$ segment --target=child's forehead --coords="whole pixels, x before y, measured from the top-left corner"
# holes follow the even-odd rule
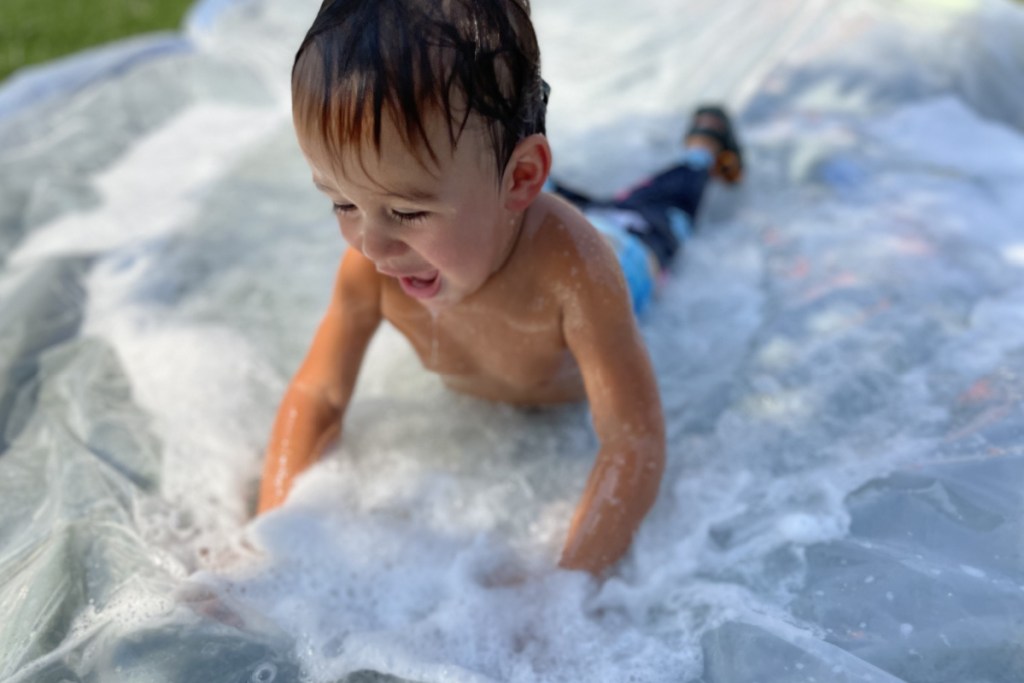
[[[367,176],[372,177],[381,173],[414,177],[428,175],[437,178],[457,167],[478,166],[481,172],[493,173],[484,130],[472,118],[453,143],[451,132],[441,111],[424,112],[422,138],[404,135],[394,116],[386,115],[381,122],[379,143],[374,140],[372,122],[364,126],[359,139],[352,139],[333,144],[317,125],[306,125],[296,120],[296,130],[302,150],[314,171],[314,178]]]

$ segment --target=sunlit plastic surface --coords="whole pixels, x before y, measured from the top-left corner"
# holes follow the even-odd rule
[[[0,94],[0,680],[13,682],[580,681],[1011,683],[1024,678],[1024,11],[1009,2],[856,2],[732,0],[534,0],[546,78],[553,86],[549,121],[558,178],[596,193],[613,192],[673,159],[691,106],[718,98],[737,111],[750,169],[740,191],[715,189],[669,283],[641,320],[664,396],[670,460],[660,497],[627,559],[603,585],[552,567],[596,447],[584,407],[527,413],[452,395],[423,370],[398,334],[385,328],[374,342],[347,420],[345,445],[302,478],[287,505],[248,527],[263,448],[277,403],[322,311],[342,245],[326,201],[315,192],[292,138],[287,95],[289,62],[318,2],[251,0],[200,4],[185,32],[114,46],[14,80]]]

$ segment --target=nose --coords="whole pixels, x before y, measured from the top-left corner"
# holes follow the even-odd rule
[[[368,224],[362,230],[360,236],[360,251],[369,259],[377,263],[381,263],[402,254],[406,248],[405,243],[396,238],[385,228],[376,227]]]

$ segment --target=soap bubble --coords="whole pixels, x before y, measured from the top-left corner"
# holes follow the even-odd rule
[[[266,662],[257,666],[250,677],[250,683],[272,683],[275,679],[277,675],[277,666],[270,662]]]

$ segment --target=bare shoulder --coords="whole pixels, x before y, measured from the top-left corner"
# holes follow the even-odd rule
[[[535,202],[527,219],[526,229],[533,244],[533,255],[540,275],[548,282],[559,285],[568,293],[593,292],[608,287],[625,290],[625,286],[616,257],[607,242],[580,211],[570,203],[554,195],[542,194]]]
[[[575,206],[556,196],[545,194],[538,201],[537,231],[540,244],[538,259],[540,274],[553,290],[562,305],[565,324],[586,322],[587,328],[604,320],[615,320],[625,314],[632,318],[632,313],[628,290],[617,257],[608,242]]]
[[[600,235],[578,208],[560,197],[545,192],[538,197],[530,208],[527,218],[527,223],[553,243],[564,242],[565,248],[587,251],[603,241]]]
[[[344,307],[349,315],[365,314],[376,315],[380,307],[382,277],[373,263],[357,250],[349,247],[344,254],[337,272],[332,300],[332,304]]]
[[[646,347],[637,325],[628,288],[616,255],[604,237],[577,209],[554,196],[547,203],[538,232],[544,233],[548,254],[544,259],[545,279],[553,288],[560,304],[561,330],[566,344],[577,363],[594,418],[594,424],[603,444],[620,443],[629,437],[627,433],[653,435],[657,444],[663,429],[657,386]]]

